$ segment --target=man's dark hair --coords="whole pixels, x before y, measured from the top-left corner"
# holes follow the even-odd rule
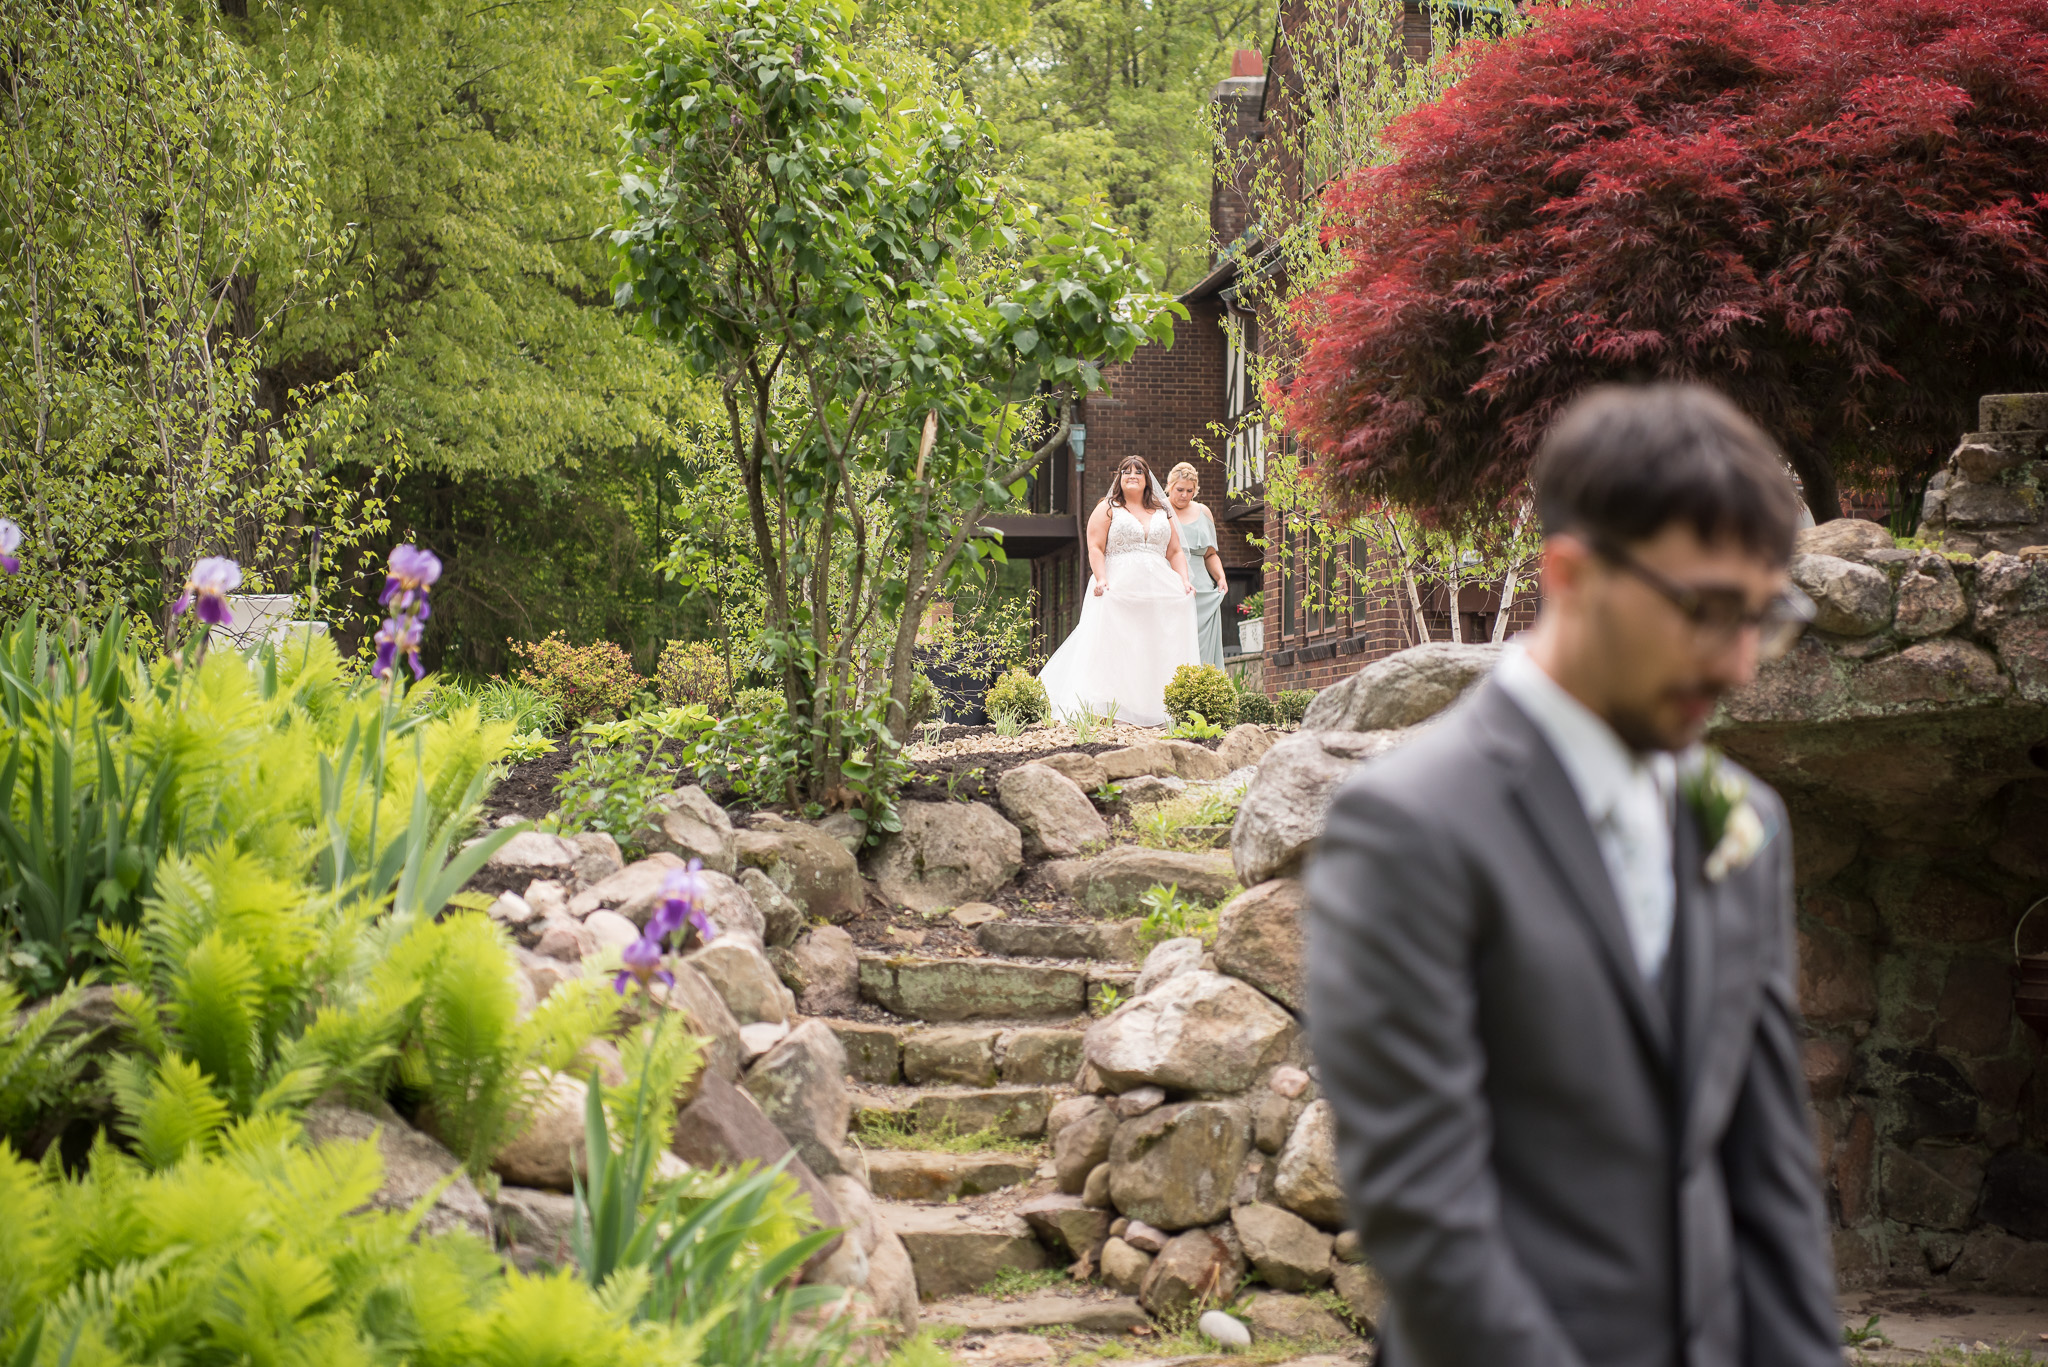
[[[1532,471],[1538,515],[1545,535],[1573,534],[1601,547],[1626,548],[1651,538],[1673,523],[1690,526],[1705,543],[1732,541],[1779,564],[1790,561],[1799,503],[1778,450],[1762,431],[1724,397],[1703,385],[1667,384],[1598,387],[1575,399],[1547,432]]]

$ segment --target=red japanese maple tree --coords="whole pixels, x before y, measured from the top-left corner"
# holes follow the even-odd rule
[[[1690,377],[1718,384],[1784,443],[1817,518],[1838,516],[1840,483],[1930,471],[1972,419],[1978,394],[2048,386],[2048,0],[1839,0],[1803,6],[1706,0],[1633,0],[1558,10],[1486,53],[1442,101],[1413,111],[1390,130],[1396,161],[1357,172],[1328,192],[1328,240],[1349,262],[1329,286],[1298,304],[1304,361],[1280,404],[1338,499],[1390,498],[1450,522],[1516,493],[1545,425],[1572,396],[1597,381]]]

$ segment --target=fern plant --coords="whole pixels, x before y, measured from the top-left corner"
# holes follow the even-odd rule
[[[76,983],[30,1011],[22,1012],[22,994],[4,979],[0,979],[0,1137],[20,1143],[36,1122],[75,1098],[81,1089],[86,1037],[65,1016],[77,1003],[83,991]]]

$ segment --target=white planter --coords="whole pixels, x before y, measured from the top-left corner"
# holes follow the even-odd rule
[[[1238,637],[1240,651],[1244,653],[1256,653],[1263,650],[1263,620],[1245,620],[1238,624]]]
[[[229,622],[213,628],[213,635],[219,641],[242,647],[258,644],[283,628],[290,619],[295,600],[294,594],[237,595],[232,594],[226,597],[231,616]]]

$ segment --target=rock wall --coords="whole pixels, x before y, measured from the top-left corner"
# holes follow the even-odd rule
[[[1717,714],[1712,739],[1786,796],[1795,840],[1801,992],[1809,1030],[1806,1058],[1843,1286],[1904,1285],[2005,1293],[2048,1292],[2048,1070],[2041,1041],[2014,1016],[2013,934],[2026,906],[2048,893],[2048,553],[1951,555],[1902,549],[1876,524],[1843,519],[1804,532],[1792,573],[1821,609],[1815,631]],[[1320,830],[1329,798],[1352,769],[1399,744],[1491,669],[1497,648],[1432,645],[1402,652],[1319,696],[1302,731],[1269,750],[1237,818],[1232,853],[1245,884],[1293,877]],[[2030,949],[2048,949],[2048,906],[2027,933]]]
[[[1792,572],[1821,608],[1817,626],[1791,655],[1722,706],[1713,739],[1786,796],[1795,839],[1802,1000],[1809,1030],[1806,1059],[1836,1235],[1837,1272],[1844,1286],[1933,1285],[1978,1292],[2037,1293],[2048,1289],[2048,1071],[2041,1042],[2013,1013],[2013,931],[2027,905],[2048,893],[2048,553],[1964,555],[1898,550],[1876,525],[1843,520],[1806,531]],[[2048,949],[2048,924],[2027,936]]]
[[[1965,435],[1943,470],[1928,483],[1920,535],[1953,550],[1979,555],[1995,549],[2011,553],[2048,543],[2048,501],[2043,498],[2043,484],[2048,481],[2048,394],[1985,395],[1980,401],[1980,427],[1984,430]]]

